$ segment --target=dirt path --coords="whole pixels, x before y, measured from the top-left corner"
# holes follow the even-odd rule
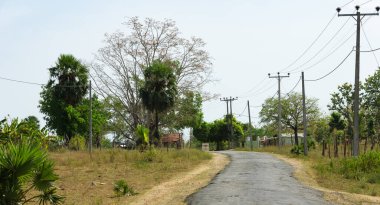
[[[275,156],[280,159],[290,164],[294,169],[293,175],[300,181],[307,186],[312,187],[324,193],[324,198],[329,201],[335,204],[349,205],[354,204],[362,204],[364,205],[369,204],[380,204],[380,197],[376,197],[365,195],[351,193],[340,191],[336,191],[321,187],[318,184],[315,177],[314,170],[312,169],[310,164],[305,164],[298,159],[290,158],[281,155],[277,155],[273,154]]]
[[[188,199],[188,204],[205,205],[243,204],[268,205],[272,205],[290,204],[299,205],[303,204],[314,205],[325,205],[330,203],[323,199],[323,193],[317,190],[312,189],[302,184],[292,176],[293,169],[290,165],[279,159],[269,154],[264,153],[248,152],[226,151],[225,153],[231,156],[231,162],[224,171],[219,174],[208,186],[202,189]]]
[[[171,180],[154,187],[151,189],[143,193],[136,196],[132,197],[132,201],[128,200],[129,204],[136,205],[143,205],[168,204],[166,205],[175,204],[185,204],[185,198],[208,184],[214,177],[217,174],[230,162],[227,156],[221,154],[213,153],[213,157],[210,161],[205,163],[198,166],[190,172],[185,175],[175,176]]]

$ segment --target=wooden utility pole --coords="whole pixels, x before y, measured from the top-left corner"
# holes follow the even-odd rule
[[[356,47],[356,52],[355,73],[354,98],[353,102],[354,102],[354,124],[353,149],[353,156],[358,156],[359,154],[359,102],[359,95],[360,65],[360,34],[361,20],[366,16],[380,15],[379,14],[380,7],[376,7],[376,9],[377,13],[363,13],[359,12],[360,6],[355,6],[356,10],[357,10],[356,14],[340,14],[341,8],[337,8],[338,16],[344,16],[353,17],[356,21],[357,26]]]
[[[220,98],[220,101],[225,101],[227,104],[227,111],[226,120],[227,126],[230,132],[229,141],[229,148],[231,148],[231,142],[233,134],[232,117],[233,119],[232,106],[232,101],[234,101],[238,99],[238,97],[234,98],[233,98],[230,96],[229,98],[225,97],[224,98]],[[229,111],[229,107],[230,105],[230,109]],[[229,112],[230,110],[230,114]],[[228,104],[229,103],[231,104]]]
[[[253,148],[253,142],[252,137],[253,139],[252,132],[252,128],[251,128],[252,126],[251,121],[250,108],[249,99],[247,102],[248,110],[249,124],[248,131],[249,129],[250,144],[250,148],[252,152]]]
[[[89,116],[89,151],[91,155],[92,152],[92,92],[91,79],[89,82],[89,99],[90,103]]]
[[[305,87],[304,72],[302,72],[302,92],[303,110],[303,131],[304,149],[304,154],[306,157],[308,153],[307,140],[307,124],[306,111],[306,107],[305,98],[306,100],[305,91]]]
[[[281,79],[284,78],[289,77],[290,75],[289,73],[286,75],[281,76],[279,71],[277,74],[277,76],[272,76],[270,75],[272,74],[268,73],[269,78],[277,78],[278,82],[278,134],[277,139],[278,137],[278,143],[277,141],[278,146],[281,146],[281,142],[280,144],[281,138],[281,110],[282,112],[281,103]]]

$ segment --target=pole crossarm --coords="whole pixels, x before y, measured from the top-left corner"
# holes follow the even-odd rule
[[[232,120],[233,116],[232,109],[232,101],[238,100],[238,97],[234,97],[234,98],[230,96],[229,98],[227,97],[220,98],[220,101],[222,101],[226,102],[227,106],[226,122],[229,130],[230,130],[229,142],[229,148],[231,148],[231,142],[233,134]],[[230,103],[230,110],[229,108],[229,104],[227,103]]]
[[[280,142],[281,140],[281,134],[282,130],[281,125],[281,109],[282,111],[281,104],[281,80],[282,78],[286,78],[290,76],[290,73],[287,73],[287,75],[280,75],[280,72],[277,72],[277,75],[271,76],[270,72],[269,74],[268,72],[268,77],[271,78],[276,78],[278,81],[278,114],[278,141],[277,143],[280,148],[281,144]]]

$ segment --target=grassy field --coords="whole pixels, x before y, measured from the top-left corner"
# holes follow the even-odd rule
[[[174,150],[157,150],[147,151],[142,153],[134,150],[117,150],[95,150],[90,158],[89,152],[79,151],[77,152],[64,150],[57,152],[50,152],[49,156],[55,163],[56,172],[60,178],[56,184],[59,190],[58,193],[66,197],[65,204],[118,204],[122,201],[128,201],[128,198],[133,199],[133,196],[116,197],[113,191],[114,183],[118,180],[125,180],[137,193],[141,193],[173,177],[190,170],[195,166],[212,158],[211,154],[192,149]]]
[[[309,151],[309,155],[306,157],[302,155],[295,155],[290,153],[291,146],[288,146],[280,148],[271,146],[258,149],[254,149],[253,151],[262,152],[267,152],[280,155],[299,160],[307,167],[314,176],[319,186],[334,190],[342,191],[373,196],[380,196],[380,155],[379,151],[375,151],[373,155],[367,153],[366,157],[359,157],[357,160],[349,157],[345,159],[342,152],[339,154],[339,158],[322,157],[320,147]],[[239,148],[235,150],[250,151],[250,149]]]

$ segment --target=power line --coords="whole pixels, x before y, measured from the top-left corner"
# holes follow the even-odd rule
[[[246,105],[244,109],[241,113],[241,114],[238,115],[242,115],[245,111],[247,109],[248,105]]]
[[[3,80],[14,82],[26,84],[33,85],[44,86],[44,84],[37,83],[33,82],[18,80],[4,77],[0,76],[0,79]]]
[[[250,92],[258,90],[258,88],[257,87],[263,83],[267,78],[263,78],[259,83],[255,84],[255,86],[254,86],[249,90],[245,93],[250,93]]]
[[[335,18],[336,17],[336,13],[334,13],[334,14],[327,24],[319,34],[317,37],[306,49],[298,58],[286,67],[279,71],[281,72],[288,69],[289,68],[295,64],[309,51],[320,38],[327,29],[332,22]]]
[[[352,49],[349,53],[343,60],[341,63],[328,73],[325,75],[319,78],[311,80],[304,80],[306,81],[310,81],[315,82],[313,81],[318,81],[328,76],[338,69],[348,58],[352,53],[354,50]]]
[[[375,49],[366,51],[359,51],[365,53],[371,52],[374,52],[380,50],[380,48]]]
[[[351,0],[351,1],[347,3],[340,7],[342,8],[346,7],[348,5],[354,1],[355,0]]]
[[[361,28],[365,37],[366,40],[368,44],[370,49],[373,50],[373,49],[370,42],[364,29],[364,25],[362,24]],[[379,62],[374,52],[372,52],[373,55],[378,67],[380,67]]]
[[[336,37],[342,30],[347,24],[349,21],[349,19],[347,19],[345,23],[341,26],[329,41],[320,49],[308,60],[299,66],[289,71],[290,72],[292,72],[298,70],[310,62],[314,59],[329,45]]]
[[[362,6],[373,1],[374,0],[368,0],[368,1],[361,4],[359,5]]]
[[[318,65],[324,61],[332,55],[337,51],[351,39],[356,32],[355,31],[351,33],[350,36],[341,43],[328,54],[310,66],[303,69],[301,70],[305,71],[309,70],[314,67]],[[294,73],[300,73],[300,71],[293,71],[295,72],[291,72],[291,74]]]
[[[297,87],[301,80],[301,76],[295,85],[286,95],[289,96],[290,93],[293,92],[296,87]]]
[[[13,82],[25,84],[31,85],[42,86],[46,86],[46,84],[39,83],[27,81],[20,80],[8,78],[0,76],[0,80],[3,80]],[[87,85],[82,85],[84,86],[80,85],[54,85],[58,87],[69,88],[74,88],[83,87],[87,87]]]
[[[269,86],[264,86],[262,89],[264,90],[257,90],[256,92],[248,94],[244,96],[239,96],[237,97],[243,98],[247,98],[253,96],[257,96],[262,94],[265,93],[276,85],[276,83],[271,83],[273,84],[265,84],[270,86],[268,87]]]

